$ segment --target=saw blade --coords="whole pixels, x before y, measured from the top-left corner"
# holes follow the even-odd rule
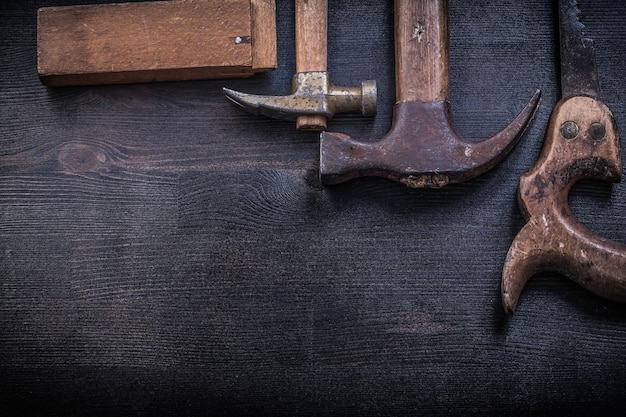
[[[599,94],[598,77],[595,62],[593,40],[585,36],[584,31],[585,26],[580,21],[580,11],[577,0],[559,0],[559,14],[561,69],[561,86],[562,98],[574,95],[586,95],[598,98]]]

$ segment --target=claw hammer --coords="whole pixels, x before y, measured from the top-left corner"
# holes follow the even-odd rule
[[[376,114],[376,85],[374,81],[363,81],[360,87],[343,87],[332,84],[327,68],[327,23],[328,7],[327,0],[295,0],[296,52],[296,73],[292,79],[291,94],[286,96],[267,96],[242,93],[226,88],[222,89],[227,98],[244,109],[256,115],[261,114],[270,117],[289,120],[296,119],[296,128],[304,130],[325,130],[328,120],[338,113],[361,113],[365,116],[372,116]]]
[[[391,130],[382,140],[364,141],[338,133],[322,132],[320,140],[320,172],[323,183],[334,184],[363,176],[380,176],[401,182],[412,187],[438,188],[450,183],[461,182],[472,178],[492,168],[505,157],[520,139],[535,113],[539,103],[540,91],[536,92],[528,104],[510,125],[492,137],[481,142],[470,142],[459,137],[452,124],[449,106],[449,69],[448,0],[395,0],[395,34],[396,102]]]

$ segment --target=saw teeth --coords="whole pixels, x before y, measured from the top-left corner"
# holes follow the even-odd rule
[[[578,3],[578,0],[571,0],[569,6],[570,10],[570,14],[573,14],[576,22],[577,22],[577,29],[579,29],[581,34],[581,38],[585,41],[592,41],[592,39],[587,37],[585,24],[582,21],[584,17]]]

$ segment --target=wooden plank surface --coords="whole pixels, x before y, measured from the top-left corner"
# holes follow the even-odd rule
[[[247,77],[276,67],[275,5],[273,1],[255,0],[253,8],[251,0],[176,0],[166,1],[84,5],[57,7],[42,7],[38,12],[38,72],[43,83],[53,86],[86,85],[239,77]]]
[[[450,101],[457,130],[471,140],[484,139],[509,122],[538,87],[543,90],[543,103],[522,142],[502,164],[477,179],[440,190],[412,190],[382,179],[362,179],[327,188],[318,183],[318,138],[315,133],[294,131],[292,122],[253,117],[230,104],[221,94],[222,86],[264,94],[287,94],[295,65],[293,1],[277,1],[279,70],[247,79],[61,88],[43,87],[37,76],[36,8],[43,6],[69,6],[70,0],[29,1],[7,0],[0,3],[0,220],[0,409],[17,415],[168,416],[195,415],[621,415],[626,402],[626,306],[599,299],[557,274],[543,273],[532,278],[513,317],[504,316],[499,298],[499,279],[506,251],[523,222],[515,197],[518,176],[533,165],[539,153],[548,117],[559,93],[554,4],[550,2],[450,1]],[[392,1],[350,0],[329,3],[328,69],[339,86],[376,78],[379,89],[379,112],[372,120],[350,114],[329,121],[330,129],[366,139],[382,137],[390,127],[394,97]],[[580,0],[588,35],[596,41],[602,96],[621,126],[626,126],[626,102],[622,99],[626,77],[626,6],[620,2]],[[570,203],[577,218],[602,236],[626,243],[626,184],[584,183],[574,188]]]
[[[251,11],[252,51],[252,68],[255,73],[273,70],[277,68],[277,43],[276,20],[276,7],[275,0],[250,0]]]

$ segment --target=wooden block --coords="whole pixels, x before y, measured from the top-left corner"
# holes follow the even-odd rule
[[[276,11],[275,0],[251,0],[252,26],[252,65],[255,72],[270,71],[277,68],[277,43],[276,20]]]
[[[54,86],[88,85],[221,78],[247,77],[259,72],[275,69],[277,65],[275,0],[175,0],[147,2],[55,7],[38,9],[38,73],[43,84]]]

